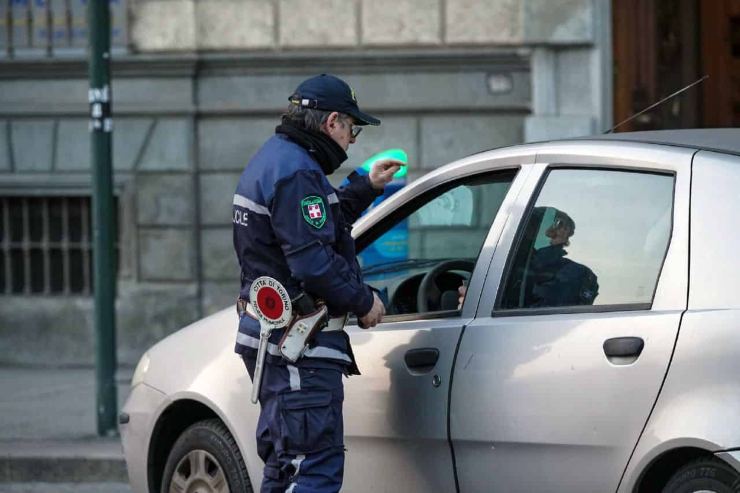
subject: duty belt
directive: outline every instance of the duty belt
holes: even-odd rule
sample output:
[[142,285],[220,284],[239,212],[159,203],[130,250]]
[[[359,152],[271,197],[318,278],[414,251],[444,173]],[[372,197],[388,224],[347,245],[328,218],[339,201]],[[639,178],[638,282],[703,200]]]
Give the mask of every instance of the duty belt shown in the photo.
[[[348,319],[348,314],[343,316],[333,317],[329,319],[327,327],[323,328],[321,332],[327,332],[343,330]],[[252,319],[259,320],[251,304],[246,300],[239,298],[236,306],[239,316],[246,314]]]

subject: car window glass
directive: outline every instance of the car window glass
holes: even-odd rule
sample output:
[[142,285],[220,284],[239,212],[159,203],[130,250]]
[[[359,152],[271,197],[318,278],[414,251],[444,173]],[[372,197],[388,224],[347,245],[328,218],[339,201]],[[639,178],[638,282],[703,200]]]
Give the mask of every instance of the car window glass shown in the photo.
[[523,227],[519,233],[517,246],[511,257],[498,307],[504,309],[518,309],[567,306],[639,304],[651,303],[670,237],[673,199],[673,176],[646,173],[606,170],[556,169],[549,172]]
[[[392,225],[383,225],[388,230],[360,252],[359,257],[365,282],[377,290],[386,305],[388,315],[404,314],[457,309],[457,290],[464,280],[468,279],[495,216],[513,179],[513,173],[492,176],[471,178],[451,186],[444,185],[437,193],[433,193],[410,209]],[[425,301],[419,307],[419,290],[425,275],[445,262],[450,268],[435,274],[433,282],[428,283]]]
[[453,189],[434,199],[416,212],[416,218],[420,227],[444,226],[473,226],[475,218],[473,214],[474,210],[474,201],[475,199],[473,190],[467,186],[461,186]]

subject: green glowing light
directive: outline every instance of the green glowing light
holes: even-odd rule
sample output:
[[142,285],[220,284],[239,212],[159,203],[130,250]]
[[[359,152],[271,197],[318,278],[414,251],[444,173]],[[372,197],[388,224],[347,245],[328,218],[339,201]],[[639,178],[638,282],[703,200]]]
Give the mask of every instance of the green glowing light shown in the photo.
[[385,159],[394,159],[400,161],[405,164],[393,175],[393,178],[401,178],[407,176],[408,155],[403,149],[388,149],[374,155],[364,162],[361,167],[367,172],[369,173],[375,163],[380,160]]

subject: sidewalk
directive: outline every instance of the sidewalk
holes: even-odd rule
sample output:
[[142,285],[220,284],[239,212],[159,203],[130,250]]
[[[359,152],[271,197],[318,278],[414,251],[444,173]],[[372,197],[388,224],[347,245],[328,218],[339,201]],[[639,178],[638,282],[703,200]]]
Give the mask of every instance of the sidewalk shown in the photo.
[[[93,368],[75,369],[0,367],[0,492],[91,491],[128,492],[127,479],[121,444],[119,437],[97,437],[96,412],[95,373]],[[132,369],[123,369],[118,371],[118,408],[122,407],[128,392]]]

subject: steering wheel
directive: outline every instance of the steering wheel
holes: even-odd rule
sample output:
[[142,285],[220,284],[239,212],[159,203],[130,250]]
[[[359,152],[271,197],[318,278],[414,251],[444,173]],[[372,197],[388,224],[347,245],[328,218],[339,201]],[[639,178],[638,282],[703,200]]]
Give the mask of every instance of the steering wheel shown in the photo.
[[429,311],[429,300],[441,300],[441,292],[437,286],[436,282],[438,277],[445,272],[455,270],[460,270],[472,273],[474,269],[475,263],[473,260],[459,259],[454,260],[449,260],[441,262],[424,275],[421,281],[417,294],[417,311],[421,313]]

